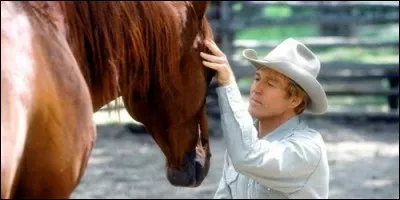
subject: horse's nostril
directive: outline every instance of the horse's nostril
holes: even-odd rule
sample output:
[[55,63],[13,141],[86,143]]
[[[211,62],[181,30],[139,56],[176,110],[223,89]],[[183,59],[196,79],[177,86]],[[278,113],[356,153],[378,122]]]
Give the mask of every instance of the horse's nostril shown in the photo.
[[195,160],[196,156],[196,152],[197,146],[196,148],[192,150],[185,154],[185,160],[190,162],[191,161]]
[[188,152],[187,152],[184,158],[184,163],[180,169],[172,168],[167,168],[167,174],[168,180],[172,185],[176,186],[191,187],[195,187],[201,184],[208,172],[209,168],[209,158],[210,153],[206,153],[204,152],[199,155],[197,155],[196,149],[194,149]]
[[179,171],[174,169],[168,169],[167,176],[169,181],[172,185],[179,186],[188,186],[192,185],[195,181],[194,177],[192,177],[188,176],[187,172],[183,171]]
[[177,177],[175,173],[171,173],[171,175],[169,177],[171,182],[177,182]]

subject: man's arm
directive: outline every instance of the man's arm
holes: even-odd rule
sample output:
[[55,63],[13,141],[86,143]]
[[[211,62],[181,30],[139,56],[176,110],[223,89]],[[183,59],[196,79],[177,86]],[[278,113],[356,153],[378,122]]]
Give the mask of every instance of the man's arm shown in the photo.
[[228,154],[236,171],[246,175],[266,186],[279,191],[287,193],[295,192],[303,187],[308,178],[316,167],[321,157],[321,151],[319,146],[309,138],[298,136],[293,137],[284,141],[278,141],[272,142],[265,140],[261,140],[257,138],[257,131],[253,125],[253,121],[247,110],[244,106],[240,92],[236,84],[231,84],[217,88],[222,116],[221,117],[221,123],[223,131],[223,136],[226,143]]
[[216,71],[215,77],[220,86],[216,89],[218,96],[221,113],[221,124],[223,131],[223,136],[226,143],[228,154],[236,171],[246,175],[264,185],[276,190],[287,193],[291,193],[300,190],[304,185],[320,161],[321,155],[321,151],[320,146],[307,137],[297,136],[287,140],[283,141],[270,142],[266,140],[259,140],[257,137],[257,131],[253,125],[253,121],[250,114],[244,106],[241,95],[236,83],[234,75],[231,69],[227,58],[224,54],[213,41],[205,41],[205,44],[213,55],[202,52],[200,55],[204,60],[203,65]]
[[216,192],[214,196],[214,199],[232,199],[232,195],[229,187],[227,183],[226,184],[225,174],[226,170],[228,167],[227,157],[228,157],[226,150],[224,156],[224,161],[223,172],[220,180],[219,185]]

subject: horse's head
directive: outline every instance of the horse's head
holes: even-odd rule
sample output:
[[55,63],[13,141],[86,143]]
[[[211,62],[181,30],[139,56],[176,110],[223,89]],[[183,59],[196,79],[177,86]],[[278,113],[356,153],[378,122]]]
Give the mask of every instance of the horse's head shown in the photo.
[[208,85],[213,75],[212,71],[202,65],[200,51],[207,52],[204,42],[205,39],[213,39],[212,30],[206,19],[207,2],[133,1],[99,2],[95,1],[64,1],[59,3],[61,16],[55,12],[54,17],[59,19],[60,32],[64,33],[78,63],[91,92],[92,103],[95,110],[121,95],[126,109],[133,118],[141,122],[152,136],[163,152],[167,159],[167,175],[169,180],[173,185],[182,186],[198,186],[208,174],[210,155],[205,108],[205,102]]
[[173,185],[182,186],[198,186],[206,176],[209,168],[210,152],[208,138],[205,109],[205,102],[208,85],[213,75],[211,71],[202,65],[200,51],[208,51],[203,43],[205,39],[213,39],[211,28],[206,19],[207,2],[131,1],[103,2],[92,1],[82,2],[67,1],[60,4],[62,9],[66,23],[65,32],[68,40],[91,92],[93,106],[95,110],[112,100],[121,95],[127,110],[132,117],[141,122],[152,136],[163,152],[167,159],[167,175],[169,180]]
[[[192,187],[200,185],[208,173],[211,156],[208,137],[205,103],[208,85],[212,78],[213,72],[204,67],[200,55],[201,51],[207,52],[206,47],[203,43],[204,39],[212,39],[212,31],[206,19],[207,2],[195,2],[189,3],[177,2],[166,6],[174,13],[172,17],[163,19],[163,27],[159,31],[153,23],[154,32],[160,31],[159,38],[147,47],[155,49],[150,51],[148,60],[153,66],[149,66],[153,71],[149,70],[150,79],[146,95],[142,95],[135,89],[122,94],[126,108],[131,115],[145,126],[165,155],[167,160],[167,177],[171,184],[178,186],[187,186]],[[164,59],[159,59],[156,54],[164,54]],[[163,8],[155,12],[163,12]],[[145,10],[149,14],[153,10]],[[160,63],[160,69],[156,68]],[[168,15],[158,14],[165,17]],[[169,26],[174,27],[174,31]],[[160,78],[164,74],[164,79]]]

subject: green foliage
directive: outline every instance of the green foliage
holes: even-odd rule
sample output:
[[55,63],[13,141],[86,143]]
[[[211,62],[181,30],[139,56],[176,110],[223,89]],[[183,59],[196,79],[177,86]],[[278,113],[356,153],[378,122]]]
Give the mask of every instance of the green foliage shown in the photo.
[[303,37],[318,36],[318,29],[315,25],[307,24],[303,25],[302,23],[298,25],[289,25],[271,26],[267,26],[255,28],[249,28],[239,31],[235,35],[237,40],[283,40],[289,37]]
[[241,11],[242,7],[243,9],[243,5],[239,2],[237,2],[232,5],[232,9],[234,12],[238,12]]
[[361,40],[374,40],[378,39],[382,41],[394,41],[399,40],[399,22],[394,24],[370,25],[360,26],[357,29],[358,34],[357,37]]
[[341,60],[342,61],[354,61],[356,58],[356,61],[364,63],[374,63],[378,64],[389,63],[394,63],[399,62],[399,49],[397,48],[386,47],[370,49],[366,49],[358,47],[349,47],[345,48],[341,47],[339,48],[331,48],[327,50],[320,52],[316,52],[316,53],[320,60],[325,62]]
[[275,18],[279,18],[290,17],[292,14],[292,9],[290,7],[286,6],[266,6],[268,7],[264,7],[264,11],[263,13],[265,17]]

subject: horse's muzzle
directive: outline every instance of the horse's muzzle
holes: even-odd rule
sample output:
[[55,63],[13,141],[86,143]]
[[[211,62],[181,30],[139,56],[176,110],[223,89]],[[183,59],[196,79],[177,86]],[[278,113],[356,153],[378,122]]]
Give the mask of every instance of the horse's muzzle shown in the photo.
[[207,154],[203,156],[200,155],[194,150],[186,154],[184,161],[185,161],[182,170],[170,168],[167,171],[167,176],[170,183],[175,186],[188,187],[196,187],[200,185],[208,173],[209,168],[210,164],[210,160],[211,154]]

